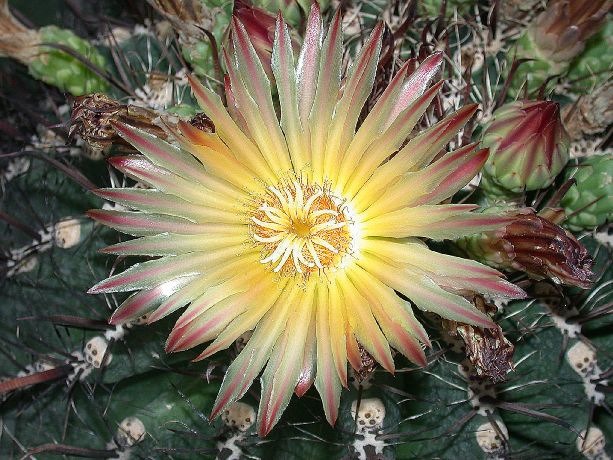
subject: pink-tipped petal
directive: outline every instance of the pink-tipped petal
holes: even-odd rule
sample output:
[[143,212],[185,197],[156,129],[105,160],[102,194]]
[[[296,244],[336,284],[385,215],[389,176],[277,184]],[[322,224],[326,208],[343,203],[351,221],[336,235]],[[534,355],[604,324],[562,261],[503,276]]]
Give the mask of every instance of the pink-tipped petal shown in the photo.
[[313,1],[307,22],[303,43],[298,60],[296,73],[297,85],[297,94],[299,106],[300,119],[303,126],[307,126],[310,115],[317,88],[317,82],[320,66],[320,60],[322,36],[322,23],[319,5]]
[[317,290],[316,305],[317,368],[315,381],[315,385],[320,395],[326,418],[329,424],[333,426],[337,420],[340,401],[341,388],[341,381],[335,368],[332,356],[331,326],[328,320],[329,316],[329,298],[327,286],[323,285],[319,285]]
[[315,293],[315,284],[311,282],[307,287],[299,302],[290,314],[286,330],[275,346],[270,360],[261,378],[263,389],[258,412],[258,435],[266,436],[277,422],[288,404],[300,377],[302,363],[304,359],[304,348],[312,316],[313,301]]
[[148,290],[142,290],[125,300],[110,318],[109,323],[115,325],[125,323],[138,318],[151,311],[172,295],[183,288],[187,284],[195,278],[192,276],[185,276],[161,283],[160,285]]
[[276,304],[274,308],[270,310],[258,325],[249,341],[243,350],[230,366],[225,375],[218,395],[214,404],[210,418],[216,418],[225,407],[243,396],[256,377],[260,372],[269,358],[274,346],[285,327],[289,313],[290,305],[294,304],[300,288],[296,286],[292,286],[286,301]]

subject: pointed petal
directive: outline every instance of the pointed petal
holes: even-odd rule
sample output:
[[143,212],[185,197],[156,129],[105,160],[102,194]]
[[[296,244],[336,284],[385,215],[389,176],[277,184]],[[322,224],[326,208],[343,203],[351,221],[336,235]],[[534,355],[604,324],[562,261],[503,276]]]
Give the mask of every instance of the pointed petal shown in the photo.
[[88,216],[105,225],[131,235],[136,236],[144,236],[157,234],[167,232],[187,235],[212,233],[243,234],[247,234],[246,225],[240,224],[219,224],[215,223],[205,224],[198,224],[182,218],[157,214],[153,214],[138,212],[117,211],[109,210],[92,210],[85,212]]
[[218,395],[214,404],[210,418],[212,419],[218,416],[221,411],[230,404],[243,396],[270,357],[270,354],[280,335],[285,328],[290,308],[294,303],[299,294],[300,288],[294,284],[286,294],[285,301],[276,304],[259,323],[253,335],[243,350],[229,367],[225,375]]
[[355,169],[348,179],[348,183],[344,188],[344,195],[348,197],[353,197],[360,189],[381,163],[399,149],[416,125],[442,86],[442,81],[433,86],[401,113],[390,127],[365,153],[356,165]]
[[215,126],[217,134],[237,157],[240,160],[244,161],[248,168],[254,172],[260,178],[271,183],[276,183],[277,179],[276,175],[272,172],[256,146],[253,143],[241,130],[230,116],[217,94],[206,88],[198,81],[190,75],[189,81],[195,96],[198,102],[205,112],[211,119]]
[[348,276],[353,280],[354,284],[365,298],[369,301],[371,305],[377,305],[383,309],[387,315],[422,342],[428,346],[432,346],[424,328],[416,319],[413,314],[410,304],[399,297],[394,290],[386,285],[367,271],[357,265],[353,265],[348,272]]
[[202,172],[202,165],[193,158],[176,147],[142,130],[117,122],[112,122],[113,126],[120,136],[142,153],[147,159],[158,166],[174,173],[183,178],[196,181],[200,180],[199,172]]
[[175,195],[195,203],[206,203],[206,197],[204,196],[200,187],[195,187],[193,182],[187,180],[165,169],[153,164],[142,155],[132,155],[121,157],[111,157],[108,161],[112,166],[127,175],[152,187],[161,191]]
[[339,274],[339,283],[346,305],[348,320],[351,325],[351,329],[360,343],[373,357],[378,362],[387,370],[392,373],[394,372],[394,363],[388,343],[376,322],[371,312],[370,305],[358,292],[352,282],[345,273]]
[[301,367],[301,372],[295,389],[295,393],[298,397],[302,397],[310,388],[314,382],[316,371],[317,355],[316,322],[316,306],[314,305],[312,309],[312,317],[309,326],[309,330],[305,342],[304,358]]
[[241,315],[232,320],[224,330],[219,335],[194,361],[204,359],[222,350],[227,348],[239,338],[244,333],[254,329],[263,316],[270,310],[283,294],[283,290],[287,284],[287,282],[280,284],[268,285],[269,295],[261,296],[257,304],[251,302],[251,306]]
[[443,148],[456,136],[458,132],[476,112],[478,108],[478,104],[470,104],[449,115],[439,122],[421,133],[412,139],[386,164],[382,167],[395,169],[396,173],[400,175],[406,172],[418,170],[426,167]]
[[[257,107],[257,113],[261,115],[266,133],[270,140],[273,151],[276,157],[276,162],[283,171],[291,170],[291,164],[285,139],[281,131],[272,100],[270,83],[265,73],[261,62],[243,25],[237,17],[233,15],[232,22],[232,38],[234,46],[238,72],[249,94],[253,99]],[[232,89],[236,92],[235,81],[232,81]],[[269,165],[274,168],[268,157]],[[253,136],[253,131],[250,126],[250,130]],[[268,152],[262,151],[265,156]],[[293,61],[291,65],[293,71]]]
[[201,295],[204,290],[203,284],[206,279],[204,276],[200,275],[191,279],[191,281],[166,299],[162,301],[149,317],[146,324],[151,324],[186,306],[189,303]]
[[384,131],[384,124],[393,105],[401,89],[408,70],[412,63],[409,59],[396,74],[392,81],[386,88],[356,133],[343,157],[343,161],[340,165],[338,180],[339,183],[345,184],[353,169],[366,150]]
[[336,13],[323,44],[316,93],[309,121],[312,143],[311,152],[314,181],[323,182],[324,176],[324,156],[331,119],[338,97],[340,87],[342,52],[342,20],[339,8]]
[[346,314],[342,297],[338,286],[336,282],[332,282],[329,287],[328,291],[329,295],[328,303],[330,330],[330,337],[332,349],[332,355],[337,372],[343,386],[347,387],[347,356],[346,337],[347,323]]
[[112,201],[137,210],[158,213],[173,216],[185,218],[198,223],[210,223],[219,222],[240,224],[244,223],[245,217],[238,213],[226,211],[191,203],[181,199],[174,195],[167,194],[156,190],[147,190],[131,188],[108,188],[94,190],[95,194],[107,200]]
[[414,207],[408,207],[376,216],[363,223],[362,230],[366,236],[401,238],[415,236],[430,238],[435,240],[450,239],[455,239],[472,234],[498,229],[512,222],[512,217],[490,215],[470,212],[472,205],[423,205]]
[[443,59],[443,52],[439,51],[431,55],[423,61],[419,67],[412,73],[404,84],[401,92],[396,101],[396,103],[389,113],[389,116],[386,124],[386,128],[391,126],[399,115],[422,95],[426,90],[435,76],[439,72]]
[[366,43],[362,47],[349,71],[344,83],[342,96],[335,109],[327,143],[324,161],[324,170],[328,179],[335,181],[339,163],[355,132],[356,124],[361,111],[372,90],[382,45],[381,40],[384,26],[381,21],[375,27]]
[[312,3],[305,31],[303,43],[299,57],[296,71],[298,100],[299,106],[300,119],[303,127],[307,127],[309,118],[315,97],[320,66],[320,60],[322,36],[322,22],[319,5],[316,1]]
[[174,293],[180,290],[187,284],[194,279],[194,276],[185,276],[167,281],[152,288],[153,289],[143,290],[131,296],[117,308],[108,323],[115,325],[125,323],[140,317],[154,309]]
[[187,285],[180,291],[170,297],[157,308],[149,317],[148,323],[152,323],[161,319],[201,297],[203,293],[212,287],[222,283],[234,277],[238,273],[244,272],[259,260],[259,254],[251,254],[233,261],[229,261],[223,264],[216,264],[214,268],[206,270],[206,274],[198,276],[192,283]]
[[[176,256],[169,256],[154,260],[135,264],[120,274],[112,276],[100,282],[90,289],[88,293],[126,292],[146,288],[151,288],[162,282],[182,276],[200,274],[214,266],[236,258],[235,248],[224,248],[219,250],[206,253],[194,253]],[[244,261],[258,260],[257,253],[243,257]]]
[[258,435],[266,436],[277,422],[288,404],[300,377],[301,367],[304,357],[304,348],[312,313],[315,290],[315,284],[312,280],[301,294],[300,299],[290,316],[285,332],[276,344],[269,362],[261,378],[262,393],[258,413]]
[[334,425],[338,416],[338,408],[340,403],[341,385],[341,381],[336,371],[332,354],[331,324],[329,322],[329,298],[328,287],[322,284],[317,287],[316,337],[317,339],[317,369],[315,381],[315,385],[320,395],[326,418],[330,425]]
[[279,12],[277,20],[271,65],[275,77],[281,112],[281,125],[287,141],[294,171],[301,171],[310,160],[303,136],[301,123],[298,112],[298,105],[296,81],[296,75],[294,67],[294,57],[288,28]]
[[244,235],[239,234],[226,236],[222,235],[202,236],[204,235],[183,235],[167,233],[151,236],[147,236],[126,241],[101,249],[100,252],[105,254],[126,255],[157,256],[184,254],[190,252],[202,252],[232,246],[237,248],[237,253],[243,252],[240,249],[245,246],[248,240]]
[[229,57],[228,53],[224,49],[223,53],[224,61],[237,103],[247,125],[251,137],[257,146],[262,156],[270,167],[272,171],[276,172],[278,177],[281,177],[283,173],[291,169],[286,143],[283,137],[279,126],[279,122],[275,119],[272,125],[264,119],[259,104],[248,91],[246,85],[239,75],[240,69],[239,65]]
[[445,318],[487,328],[496,326],[494,322],[486,315],[479,311],[474,305],[458,295],[452,294],[440,288],[430,279],[425,276],[417,276],[406,271],[398,270],[399,268],[365,252],[357,263],[392,288],[397,290],[409,298],[421,309],[425,311],[431,311]]
[[369,204],[373,203],[363,214],[363,219],[367,220],[379,215],[406,207],[422,204],[435,204],[450,196],[471,180],[474,176],[480,170],[487,158],[487,150],[476,151],[476,143],[468,145],[448,154],[425,169],[404,175],[396,182],[387,188],[382,195],[374,202],[372,194],[368,196],[362,193],[354,200],[355,206],[359,211]]
[[503,280],[503,275],[495,269],[474,261],[439,253],[431,250],[422,242],[418,240],[414,243],[405,242],[401,243],[385,240],[364,239],[363,249],[380,258],[387,259],[400,264],[417,275],[424,273],[439,285],[457,291],[471,291],[486,294],[517,298],[525,297],[523,290]]

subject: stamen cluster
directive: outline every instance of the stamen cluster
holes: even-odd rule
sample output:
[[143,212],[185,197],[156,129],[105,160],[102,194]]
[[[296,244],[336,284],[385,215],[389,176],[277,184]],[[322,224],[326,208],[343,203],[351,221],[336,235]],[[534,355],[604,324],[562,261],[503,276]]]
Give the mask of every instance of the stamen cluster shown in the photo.
[[256,208],[251,218],[251,234],[254,240],[262,245],[264,257],[259,261],[264,264],[269,264],[273,272],[287,275],[304,274],[338,265],[343,255],[348,250],[350,243],[349,222],[341,207],[342,203],[320,185],[303,183],[299,178],[278,185],[269,187],[264,195],[257,202]]

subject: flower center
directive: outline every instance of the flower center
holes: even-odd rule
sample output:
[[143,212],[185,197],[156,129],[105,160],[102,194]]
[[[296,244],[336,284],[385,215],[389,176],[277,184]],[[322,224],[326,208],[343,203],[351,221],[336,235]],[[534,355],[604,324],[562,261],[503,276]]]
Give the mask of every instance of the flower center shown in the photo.
[[351,224],[341,207],[342,203],[330,194],[325,188],[315,184],[307,184],[298,179],[287,183],[282,183],[275,187],[268,187],[267,192],[257,199],[255,208],[252,213],[250,230],[252,238],[262,246],[263,256],[261,263],[269,265],[272,271],[286,275],[302,274],[307,275],[315,271],[338,266],[342,258],[348,251],[351,240],[349,229]]

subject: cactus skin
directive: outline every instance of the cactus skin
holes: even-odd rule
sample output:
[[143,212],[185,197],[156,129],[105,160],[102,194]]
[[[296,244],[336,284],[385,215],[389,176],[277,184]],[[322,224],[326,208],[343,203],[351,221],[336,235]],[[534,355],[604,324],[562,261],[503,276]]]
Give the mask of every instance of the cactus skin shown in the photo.
[[511,88],[511,94],[516,94],[518,90],[526,80],[529,94],[540,86],[549,78],[565,73],[568,69],[572,60],[582,53],[589,38],[597,33],[604,21],[608,10],[613,4],[610,0],[551,0],[548,4],[546,9],[533,20],[518,41],[513,52],[509,55],[511,59],[530,59],[529,63],[523,64],[515,75]]
[[[52,47],[41,47],[41,54],[29,64],[29,71],[32,76],[71,94],[77,96],[95,92],[104,92],[108,87],[108,83],[89,69],[82,63],[63,51]],[[46,26],[39,30],[41,42],[67,46],[83,56],[101,69],[106,69],[106,60],[92,45],[69,30],[60,28],[56,26]]]
[[[185,40],[182,46],[182,55],[191,65],[195,74],[204,77],[210,77],[215,74],[213,52],[218,52],[218,50],[213,50],[210,42],[206,39],[203,41],[197,41]],[[205,2],[206,5],[214,6],[216,13],[213,18],[213,27],[211,31],[217,42],[217,47],[221,46],[225,32],[230,22],[231,14],[231,3],[226,2],[224,6],[218,6],[216,2]]]
[[573,231],[590,231],[609,221],[613,220],[613,153],[599,156],[593,156],[585,159],[576,166],[569,167],[565,175],[566,179],[574,178],[576,182],[565,195],[561,203],[568,217],[564,225]]
[[550,185],[566,164],[569,158],[569,139],[561,123],[558,104],[546,101],[517,101],[503,106],[495,111],[492,120],[484,131],[482,145],[490,148],[490,155],[484,169],[485,184],[486,191],[495,189],[488,186],[488,181],[513,193],[542,189]]
[[527,59],[517,69],[510,87],[509,88],[509,95],[516,96],[525,89],[530,94],[536,91],[551,76],[564,74],[568,69],[570,64],[569,62],[557,62],[547,59],[541,55],[539,50],[530,35],[528,30],[522,34],[516,43],[513,49],[509,54],[509,66],[513,60]]
[[600,32],[589,40],[583,53],[579,56],[571,63],[567,77],[570,82],[570,90],[578,94],[584,94],[589,91],[610,79],[613,72],[613,20],[608,19]]

